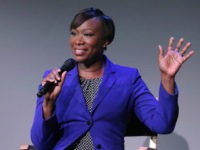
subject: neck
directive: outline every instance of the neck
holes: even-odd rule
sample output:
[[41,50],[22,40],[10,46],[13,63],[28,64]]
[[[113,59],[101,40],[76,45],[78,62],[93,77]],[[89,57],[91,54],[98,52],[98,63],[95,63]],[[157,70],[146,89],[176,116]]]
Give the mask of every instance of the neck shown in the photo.
[[103,74],[104,68],[103,70],[104,66],[104,60],[102,57],[102,59],[97,61],[90,65],[88,65],[84,63],[78,63],[78,66],[79,76],[83,78],[89,79],[101,77]]

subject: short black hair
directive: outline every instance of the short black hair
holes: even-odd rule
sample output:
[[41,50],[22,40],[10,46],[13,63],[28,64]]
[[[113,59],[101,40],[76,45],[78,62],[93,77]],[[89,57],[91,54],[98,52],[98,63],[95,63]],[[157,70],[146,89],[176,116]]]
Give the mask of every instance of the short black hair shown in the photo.
[[75,29],[81,25],[81,24],[89,19],[97,17],[95,18],[97,18],[101,21],[103,25],[104,32],[105,36],[104,34],[105,39],[107,39],[109,43],[109,44],[113,41],[115,34],[115,26],[113,20],[108,16],[103,13],[103,11],[99,10],[101,9],[90,7],[92,8],[87,8],[82,10],[75,15],[71,23],[70,30]]

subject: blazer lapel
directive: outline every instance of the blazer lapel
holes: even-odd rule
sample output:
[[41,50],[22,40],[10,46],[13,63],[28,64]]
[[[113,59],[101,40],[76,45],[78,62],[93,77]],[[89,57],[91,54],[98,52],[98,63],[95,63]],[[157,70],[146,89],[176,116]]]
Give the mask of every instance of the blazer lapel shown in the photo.
[[[87,106],[85,102],[84,96],[79,82],[78,69],[76,65],[71,71],[67,73],[66,79],[62,88],[67,90],[69,91],[63,91],[63,93],[61,97],[66,97],[65,94],[68,93],[73,100],[77,100],[77,102],[81,104],[88,113],[89,113]],[[97,93],[93,103],[92,112],[93,113],[98,106],[103,100],[104,98],[112,88],[113,87],[116,80],[115,73],[115,68],[111,61],[107,58],[106,59],[106,63],[104,71],[103,79],[101,84],[100,85]]]
[[[76,65],[71,71],[67,73],[66,79],[63,86],[68,88],[64,88],[69,90],[66,92],[70,93],[70,95],[73,100],[77,100],[77,102],[81,104],[83,107],[87,108],[84,98],[81,87],[79,81],[78,70]],[[61,96],[64,97],[66,96]]]
[[101,102],[102,102],[104,98],[112,88],[113,87],[116,80],[115,75],[115,71],[114,66],[108,59],[107,57],[106,60],[106,65],[104,71],[103,79],[101,84],[100,84],[97,94],[93,103],[92,112],[93,113]]

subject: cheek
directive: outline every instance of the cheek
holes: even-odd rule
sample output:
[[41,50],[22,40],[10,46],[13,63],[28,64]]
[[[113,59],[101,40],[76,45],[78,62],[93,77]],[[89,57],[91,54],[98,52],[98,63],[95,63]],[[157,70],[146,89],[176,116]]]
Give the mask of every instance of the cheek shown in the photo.
[[70,38],[69,41],[69,45],[71,49],[72,51],[75,46],[75,40],[72,38]]
[[74,40],[71,38],[70,37],[69,42],[70,46],[72,46]]
[[98,40],[94,39],[95,40],[88,40],[87,43],[89,45],[93,48],[97,48],[98,49],[102,47],[102,42]]

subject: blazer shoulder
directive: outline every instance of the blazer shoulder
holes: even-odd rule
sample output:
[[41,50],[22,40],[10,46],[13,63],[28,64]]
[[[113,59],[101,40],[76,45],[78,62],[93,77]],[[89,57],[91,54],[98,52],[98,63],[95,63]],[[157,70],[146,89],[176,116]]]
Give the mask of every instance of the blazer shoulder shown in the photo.
[[127,84],[131,84],[136,82],[137,80],[141,78],[141,76],[137,68],[130,67],[126,66],[122,66],[122,65],[115,64],[114,66],[115,74],[116,78],[117,78],[121,81],[122,81]]
[[124,76],[140,76],[140,74],[137,68],[125,66],[120,65],[116,64],[115,65],[116,73],[117,73]]

